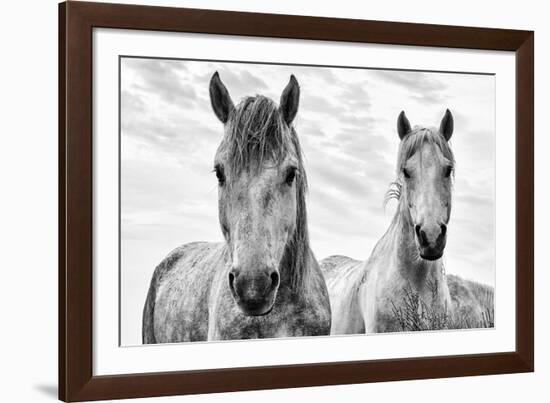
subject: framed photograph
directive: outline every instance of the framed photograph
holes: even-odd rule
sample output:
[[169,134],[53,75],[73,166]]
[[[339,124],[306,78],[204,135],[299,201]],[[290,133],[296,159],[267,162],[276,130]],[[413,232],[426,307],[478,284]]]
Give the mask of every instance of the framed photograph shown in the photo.
[[523,31],[67,1],[59,5],[59,398],[66,401],[94,400],[522,372],[534,370],[533,261],[533,79],[534,32]]

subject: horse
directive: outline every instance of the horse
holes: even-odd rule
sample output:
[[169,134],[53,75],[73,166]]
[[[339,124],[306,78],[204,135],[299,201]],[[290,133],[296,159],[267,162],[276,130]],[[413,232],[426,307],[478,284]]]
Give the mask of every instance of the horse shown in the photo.
[[171,252],[154,270],[143,311],[142,340],[144,344],[176,342],[329,335],[331,318],[328,291],[317,261],[310,249],[305,198],[307,183],[301,147],[293,123],[298,111],[300,90],[298,82],[293,74],[281,95],[279,106],[269,98],[259,95],[246,97],[235,106],[219,75],[216,71],[210,81],[209,91],[212,109],[224,128],[224,135],[215,155],[214,170],[218,184],[218,216],[224,243],[195,242],[183,245]]
[[[403,110],[397,118],[397,129],[400,140],[397,167],[397,178],[386,195],[386,202],[392,198],[398,199],[398,206],[388,229],[375,246],[368,260],[363,262],[343,256],[331,256],[320,262],[329,290],[332,314],[332,334],[350,334],[483,326],[484,310],[482,292],[476,294],[470,291],[471,285],[457,277],[453,277],[452,295],[444,270],[442,258],[446,244],[448,227],[451,213],[453,181],[455,169],[455,159],[449,143],[454,129],[453,114],[447,109],[438,128],[419,126],[412,128]],[[487,295],[492,299],[492,291],[486,286]],[[459,313],[468,320],[461,322]]]

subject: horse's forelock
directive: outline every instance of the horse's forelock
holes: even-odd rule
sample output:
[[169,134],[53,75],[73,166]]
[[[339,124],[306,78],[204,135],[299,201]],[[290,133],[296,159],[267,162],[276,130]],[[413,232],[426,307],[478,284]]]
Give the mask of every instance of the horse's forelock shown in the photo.
[[416,126],[411,133],[408,134],[401,142],[398,155],[397,172],[398,176],[404,167],[408,159],[412,157],[425,143],[434,144],[439,148],[445,158],[446,158],[454,165],[455,161],[453,152],[449,144],[437,129]]
[[269,98],[258,95],[254,97],[247,97],[240,102],[230,116],[228,122],[224,142],[229,164],[229,168],[232,172],[237,174],[244,170],[259,170],[265,162],[270,161],[279,165],[289,153],[301,154],[301,150],[295,148],[293,140],[295,133],[286,125],[276,104]]

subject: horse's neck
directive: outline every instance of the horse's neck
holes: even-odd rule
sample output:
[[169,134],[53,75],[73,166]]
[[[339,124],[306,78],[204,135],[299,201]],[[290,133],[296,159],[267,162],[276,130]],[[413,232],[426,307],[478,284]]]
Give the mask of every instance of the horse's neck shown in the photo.
[[415,243],[414,234],[408,209],[403,208],[400,204],[389,228],[385,236],[389,250],[387,251],[392,264],[387,268],[391,277],[401,279],[414,290],[419,292],[424,290],[432,284],[442,285],[444,278],[443,267],[441,259],[434,261],[428,261],[421,258]]

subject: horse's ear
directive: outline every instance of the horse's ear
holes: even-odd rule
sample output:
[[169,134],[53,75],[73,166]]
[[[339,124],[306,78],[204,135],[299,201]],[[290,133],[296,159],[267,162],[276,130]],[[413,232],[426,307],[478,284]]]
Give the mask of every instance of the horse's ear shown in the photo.
[[283,92],[281,96],[279,108],[283,118],[286,123],[290,125],[294,119],[298,111],[300,91],[299,85],[294,75],[291,75],[290,80]]
[[210,81],[210,85],[209,89],[211,104],[214,112],[220,121],[225,124],[229,117],[230,112],[234,109],[234,105],[228,92],[225,86],[222,82],[217,71],[216,71],[212,77]]
[[454,127],[454,119],[452,114],[449,109],[447,109],[443,118],[441,122],[439,131],[447,141],[449,141],[453,133]]
[[400,139],[403,139],[405,136],[411,132],[411,126],[409,121],[407,117],[406,116],[404,111],[401,111],[398,117],[397,124],[397,129]]

